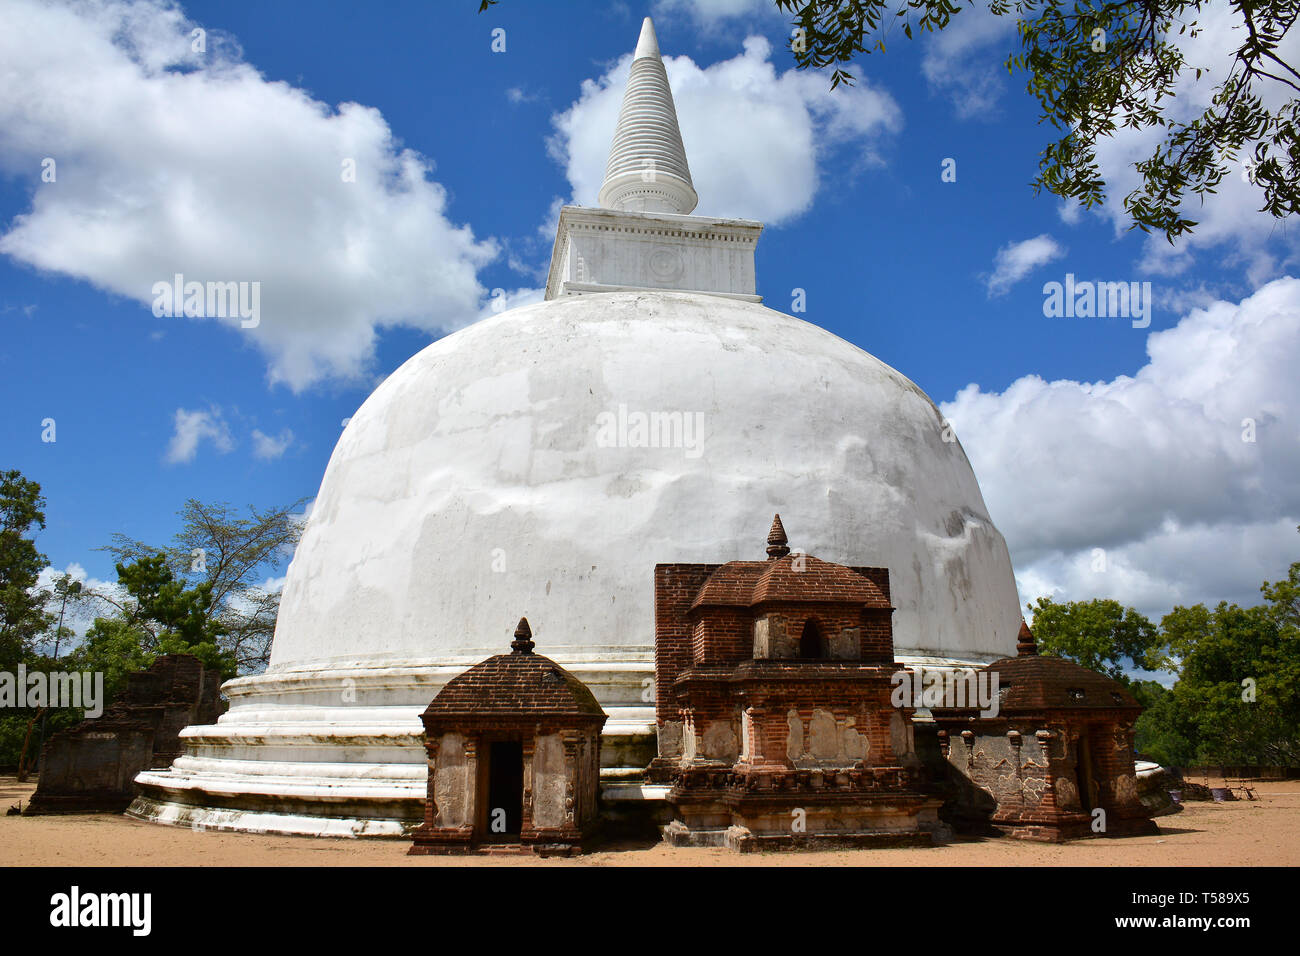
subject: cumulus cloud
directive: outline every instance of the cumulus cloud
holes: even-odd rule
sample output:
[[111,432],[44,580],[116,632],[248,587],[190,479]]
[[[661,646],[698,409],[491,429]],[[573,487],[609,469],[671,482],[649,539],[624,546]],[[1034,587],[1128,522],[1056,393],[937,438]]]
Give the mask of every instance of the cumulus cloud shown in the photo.
[[1034,269],[1046,263],[1062,257],[1066,251],[1049,235],[1045,233],[1023,241],[1010,243],[999,250],[995,257],[993,273],[986,279],[989,298],[1002,295]]
[[751,21],[764,16],[783,16],[772,0],[655,0],[651,10],[656,19],[682,15],[690,19],[694,25],[713,31],[737,19]]
[[[36,587],[50,593],[51,597],[46,606],[46,611],[55,615],[63,614],[62,625],[72,632],[70,636],[60,639],[57,647],[60,658],[80,643],[96,617],[110,614],[115,604],[120,605],[130,597],[126,589],[116,582],[90,577],[82,564],[71,562],[62,570],[47,565],[39,574]],[[83,586],[81,594],[70,599],[65,605],[53,595],[54,583],[66,575]],[[45,650],[52,654],[56,647],[53,639],[46,642]]]
[[1147,337],[1148,363],[1132,375],[1095,383],[1023,377],[998,394],[969,385],[941,407],[960,435],[979,478],[991,516],[1009,542],[1023,600],[1047,593],[1065,600],[1107,595],[1158,615],[1176,603],[1231,601],[1254,603],[1262,580],[1280,577],[1300,553],[1300,382],[1294,371],[1300,359],[1300,278],[1273,281],[1238,303],[1220,300],[1188,314],[1174,327]]
[[187,463],[195,459],[200,443],[206,440],[223,455],[235,447],[230,431],[219,408],[214,406],[207,410],[188,410],[177,407],[174,418],[174,431],[165,456],[166,461],[173,464]]
[[[288,84],[266,80],[223,36],[209,30],[205,53],[192,50],[191,31],[200,27],[166,0],[97,0],[74,4],[8,0],[0,44],[6,79],[0,86],[0,164],[5,172],[33,181],[32,204],[0,238],[0,252],[40,270],[76,277],[146,305],[153,302],[153,285],[181,273],[188,282],[260,282],[260,324],[240,329],[239,318],[221,320],[267,355],[270,379],[300,390],[325,377],[363,378],[373,358],[377,330],[394,324],[434,331],[463,322],[483,305],[477,270],[493,259],[497,248],[448,218],[446,190],[430,178],[432,162],[400,144],[378,110],[352,102],[333,107]],[[36,182],[45,157],[55,160],[55,182]]]
[[265,460],[274,460],[280,458],[293,443],[294,437],[292,430],[285,427],[278,436],[270,436],[264,433],[259,429],[253,429],[252,433],[254,457]]
[[922,39],[924,46],[921,68],[931,90],[947,97],[959,118],[986,118],[993,115],[999,100],[1010,84],[1005,65],[1006,57],[1017,49],[1016,19],[1012,16],[995,16],[984,5],[960,7],[947,27],[938,33],[925,35]]
[[[778,72],[771,61],[772,45],[762,37],[749,37],[740,56],[702,68],[685,56],[665,58],[693,180],[700,202],[695,214],[759,219],[773,226],[798,216],[812,205],[820,181],[819,162],[830,150],[843,148],[855,152],[858,164],[878,164],[880,138],[902,128],[902,113],[892,97],[861,80],[854,87],[830,92],[825,75],[790,70]],[[603,176],[631,61],[630,52],[599,79],[584,81],[579,99],[553,119],[556,131],[549,144],[551,155],[565,169],[576,203],[594,205]]]

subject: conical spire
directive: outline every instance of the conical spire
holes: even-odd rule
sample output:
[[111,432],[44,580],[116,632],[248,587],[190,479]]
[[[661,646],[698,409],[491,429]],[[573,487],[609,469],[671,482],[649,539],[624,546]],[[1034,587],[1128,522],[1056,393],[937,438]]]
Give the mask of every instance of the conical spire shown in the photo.
[[512,652],[516,654],[531,654],[535,645],[532,639],[531,629],[526,617],[521,617],[514,634],[514,640],[511,644]]
[[640,212],[690,213],[699,201],[693,186],[666,72],[651,19],[646,16],[635,52],[598,203],[604,208]]
[[1038,654],[1036,642],[1026,622],[1022,616],[1022,622],[1019,630],[1017,648],[1018,656],[1033,656]]
[[790,554],[787,537],[778,512],[775,517],[768,535],[766,552],[770,560],[774,560]]

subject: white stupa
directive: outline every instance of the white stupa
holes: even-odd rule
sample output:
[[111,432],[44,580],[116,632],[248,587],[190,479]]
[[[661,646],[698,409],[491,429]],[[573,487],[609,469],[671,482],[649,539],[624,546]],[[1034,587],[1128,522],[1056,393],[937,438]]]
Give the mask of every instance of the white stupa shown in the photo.
[[655,751],[652,687],[655,563],[755,559],[774,511],[781,514],[794,546],[831,562],[890,568],[897,658],[934,666],[978,664],[1014,654],[1021,614],[1007,547],[989,518],[971,467],[931,400],[908,378],[851,344],[814,325],[761,306],[753,269],[759,222],[690,216],[697,200],[653,26],[645,19],[597,208],[566,206],[561,214],[544,301],[479,322],[430,345],[395,371],[355,413],[335,448],[287,578],[268,671],[225,684],[231,707],[217,724],[186,729],[187,753],[168,770],[143,773],[133,815],[175,824],[306,834],[399,835],[420,819],[427,780],[419,714],[446,680],[505,647],[516,621],[526,614],[542,652],[587,682],[611,717],[604,731],[602,794],[607,801],[654,801],[665,795],[641,779]]

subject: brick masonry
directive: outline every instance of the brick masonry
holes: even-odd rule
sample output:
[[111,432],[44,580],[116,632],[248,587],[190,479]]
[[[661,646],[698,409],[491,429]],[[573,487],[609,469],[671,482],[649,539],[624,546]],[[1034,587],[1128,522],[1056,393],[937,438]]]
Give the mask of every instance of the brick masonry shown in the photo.
[[940,750],[947,764],[950,811],[954,824],[967,831],[991,830],[1020,838],[1051,842],[1094,836],[1124,836],[1159,832],[1139,796],[1134,767],[1133,726],[1142,708],[1120,683],[1065,659],[1039,656],[1029,628],[1022,624],[1018,656],[987,664],[983,671],[997,675],[1000,690],[997,716],[982,716],[971,708],[931,708],[939,733]]
[[[424,823],[414,831],[411,855],[469,853],[499,843],[545,855],[578,853],[597,820],[601,732],[607,717],[587,685],[551,660],[535,653],[529,623],[521,618],[510,652],[483,661],[446,684],[422,715],[429,769]],[[494,831],[494,815],[505,809],[491,806],[493,743],[518,744],[522,763],[519,832],[499,835]]]
[[818,844],[929,843],[941,828],[937,813],[940,801],[923,792],[923,773],[914,751],[909,711],[891,705],[891,677],[895,669],[887,569],[850,568],[789,551],[778,515],[768,535],[767,561],[737,561],[724,564],[660,564],[655,570],[657,720],[660,752],[650,769],[651,779],[671,783],[669,798],[676,819],[664,831],[670,843],[717,843],[741,850]]
[[223,711],[219,676],[189,654],[159,656],[148,670],[128,674],[128,685],[102,715],[52,736],[43,749],[39,785],[23,814],[30,815],[66,813],[123,812],[135,796],[134,777],[142,771],[167,767],[185,751],[178,734],[185,726],[214,723]]

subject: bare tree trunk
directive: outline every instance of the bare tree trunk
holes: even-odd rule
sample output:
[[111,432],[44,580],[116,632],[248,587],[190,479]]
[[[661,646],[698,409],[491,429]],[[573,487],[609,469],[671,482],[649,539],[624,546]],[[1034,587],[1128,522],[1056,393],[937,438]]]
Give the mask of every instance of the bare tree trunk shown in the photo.
[[27,752],[30,742],[31,735],[37,721],[44,715],[46,708],[42,707],[38,709],[37,713],[29,722],[19,760],[17,774],[17,782],[25,782],[31,769],[26,763]]

